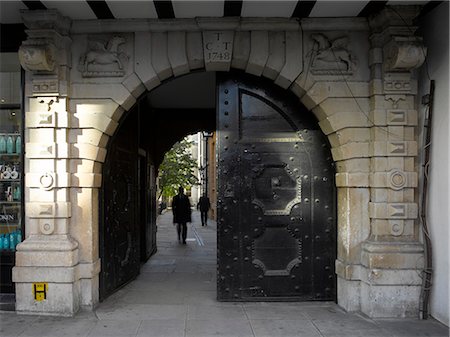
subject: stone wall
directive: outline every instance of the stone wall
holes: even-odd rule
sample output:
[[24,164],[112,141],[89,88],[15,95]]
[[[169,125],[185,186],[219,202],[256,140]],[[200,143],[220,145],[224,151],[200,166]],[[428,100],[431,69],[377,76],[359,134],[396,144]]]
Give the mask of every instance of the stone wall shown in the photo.
[[[372,317],[417,316],[423,253],[418,237],[416,188],[417,184],[416,139],[417,112],[415,105],[417,86],[413,69],[422,63],[421,42],[399,18],[386,10],[368,22],[364,19],[306,19],[302,21],[271,19],[201,19],[170,22],[149,21],[91,22],[69,22],[54,11],[24,12],[24,21],[30,31],[20,50],[22,66],[27,70],[26,91],[26,240],[18,246],[17,261],[13,274],[17,289],[17,312],[60,315],[73,315],[80,306],[94,306],[98,301],[99,250],[98,241],[98,192],[101,185],[101,174],[109,139],[117,127],[122,114],[133,106],[140,95],[160,85],[162,81],[194,71],[225,71],[237,69],[273,80],[275,85],[292,91],[315,116],[330,142],[337,172],[338,202],[338,257],[336,263],[338,278],[338,304],[350,311],[360,310]],[[48,299],[42,302],[33,301],[31,282],[49,282]],[[415,8],[405,18],[413,18]]]

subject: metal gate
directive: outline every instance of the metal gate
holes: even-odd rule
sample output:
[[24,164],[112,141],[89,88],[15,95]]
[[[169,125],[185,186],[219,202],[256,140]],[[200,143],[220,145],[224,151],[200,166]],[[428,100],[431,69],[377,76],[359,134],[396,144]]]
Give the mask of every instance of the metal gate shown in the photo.
[[263,79],[230,74],[218,75],[218,103],[217,110],[218,140],[217,144],[218,168],[218,299],[223,301],[310,300],[334,300],[336,292],[335,270],[334,266],[336,246],[336,196],[333,165],[328,143],[311,114],[284,91],[274,87]]
[[103,202],[100,233],[100,248],[101,262],[100,285],[100,300],[104,299],[115,291],[121,286],[134,279],[139,274],[140,261],[138,199],[138,132],[137,113],[130,113],[121,126],[117,133],[111,141],[110,149],[104,165],[102,198]]

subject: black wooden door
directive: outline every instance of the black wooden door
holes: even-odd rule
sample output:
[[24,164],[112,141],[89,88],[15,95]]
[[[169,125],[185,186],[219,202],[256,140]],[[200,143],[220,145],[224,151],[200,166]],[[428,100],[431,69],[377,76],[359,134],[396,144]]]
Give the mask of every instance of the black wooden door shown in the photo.
[[100,299],[104,299],[120,287],[136,277],[139,272],[140,262],[139,234],[138,167],[138,148],[137,121],[137,114],[131,112],[112,140],[107,158],[104,165],[103,178],[103,212],[100,231],[100,247],[101,263],[100,286]]
[[218,146],[218,300],[334,300],[336,291],[334,270],[336,225],[334,171],[328,144],[311,113],[285,92],[274,87],[262,79],[256,79],[240,75],[220,74],[218,78]]

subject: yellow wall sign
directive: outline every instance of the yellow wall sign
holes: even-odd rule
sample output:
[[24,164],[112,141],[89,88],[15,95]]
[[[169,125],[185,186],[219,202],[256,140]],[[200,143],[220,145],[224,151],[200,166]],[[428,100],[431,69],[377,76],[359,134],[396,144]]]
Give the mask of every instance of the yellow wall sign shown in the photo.
[[47,291],[48,289],[48,283],[33,283],[33,289],[34,299],[37,301],[41,301],[46,300]]

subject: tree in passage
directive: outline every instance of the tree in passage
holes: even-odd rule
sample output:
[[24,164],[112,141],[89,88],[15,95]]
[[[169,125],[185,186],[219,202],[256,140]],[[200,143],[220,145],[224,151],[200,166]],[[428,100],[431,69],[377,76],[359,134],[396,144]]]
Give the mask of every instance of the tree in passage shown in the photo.
[[197,167],[197,161],[192,157],[191,148],[193,142],[189,141],[186,138],[181,141],[176,143],[165,155],[164,159],[159,168],[159,184],[160,194],[158,199],[162,196],[164,201],[176,195],[180,186],[187,190],[194,185],[198,185],[198,178],[194,175],[194,171]]

